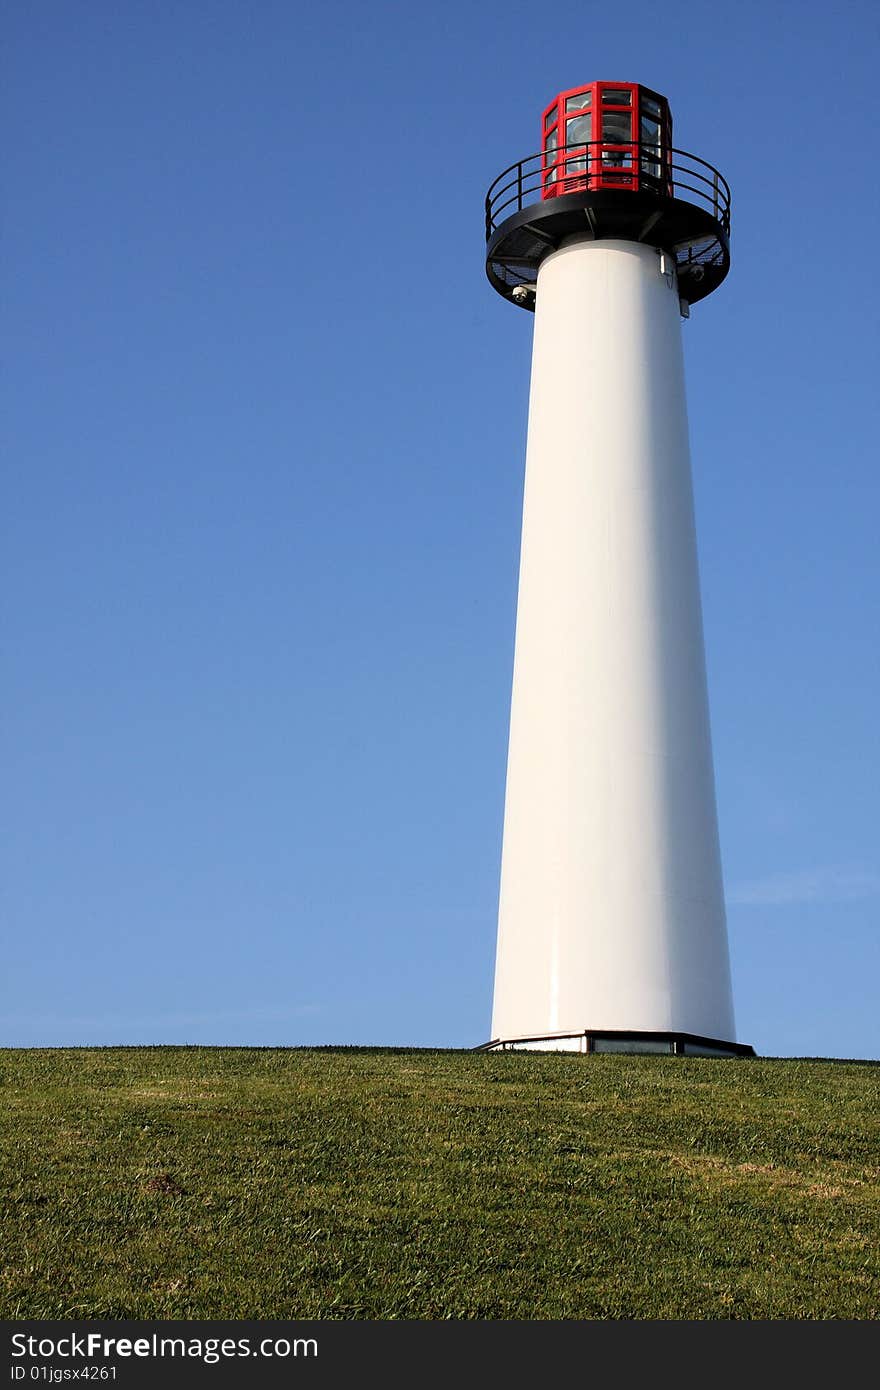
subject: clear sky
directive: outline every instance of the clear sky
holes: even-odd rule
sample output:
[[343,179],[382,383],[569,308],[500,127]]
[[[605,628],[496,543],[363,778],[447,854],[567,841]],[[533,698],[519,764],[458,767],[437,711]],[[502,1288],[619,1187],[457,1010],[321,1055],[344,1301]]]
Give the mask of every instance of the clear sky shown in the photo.
[[601,5],[505,5],[202,0],[10,0],[5,9],[3,332],[4,336],[4,971],[0,1041],[9,1045],[144,1042],[477,1045],[489,1035],[532,320],[494,295],[483,275],[482,197],[498,171],[537,148],[540,111],[558,90],[595,79],[638,80],[670,97],[677,144],[718,165],[733,187],[732,274],[684,326],[713,734],[739,1036],[765,1054],[880,1057],[880,839],[877,313],[877,7],[871,0]]

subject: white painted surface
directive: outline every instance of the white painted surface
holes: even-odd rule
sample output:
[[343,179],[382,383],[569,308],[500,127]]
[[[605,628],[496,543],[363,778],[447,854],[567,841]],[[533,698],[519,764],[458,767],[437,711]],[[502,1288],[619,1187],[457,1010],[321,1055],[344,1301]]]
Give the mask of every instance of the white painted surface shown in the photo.
[[591,1029],[689,1032],[733,1042],[735,1036],[716,816],[685,399],[678,290],[654,249],[632,243],[603,241],[568,244],[542,262],[537,287],[492,1038],[509,1039]]
[[518,1039],[507,1043],[508,1050],[523,1051],[548,1051],[585,1053],[587,1050],[586,1037],[582,1034],[574,1037],[542,1038],[538,1040],[526,1039]]

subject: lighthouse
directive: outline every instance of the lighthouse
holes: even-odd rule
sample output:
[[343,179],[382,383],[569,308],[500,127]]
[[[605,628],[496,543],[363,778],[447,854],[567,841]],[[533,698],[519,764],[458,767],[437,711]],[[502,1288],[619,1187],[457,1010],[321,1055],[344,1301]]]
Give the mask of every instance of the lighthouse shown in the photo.
[[681,339],[681,320],[722,283],[729,269],[730,190],[715,167],[674,147],[669,101],[641,84],[599,81],[560,92],[542,113],[539,151],[506,169],[490,187],[486,202],[487,274],[493,287],[516,307],[535,313],[492,1024],[488,1049],[653,1052],[718,1056],[752,1055],[752,1048],[736,1040],[717,822]]

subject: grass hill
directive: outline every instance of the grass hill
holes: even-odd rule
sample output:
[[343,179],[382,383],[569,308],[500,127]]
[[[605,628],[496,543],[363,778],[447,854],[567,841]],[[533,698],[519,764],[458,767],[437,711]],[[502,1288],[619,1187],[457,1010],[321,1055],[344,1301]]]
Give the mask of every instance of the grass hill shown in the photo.
[[0,1314],[5,1318],[681,1319],[877,1319],[880,1309],[880,1065],[812,1060],[716,1060],[662,1057],[538,1055],[380,1049],[117,1048],[2,1051]]

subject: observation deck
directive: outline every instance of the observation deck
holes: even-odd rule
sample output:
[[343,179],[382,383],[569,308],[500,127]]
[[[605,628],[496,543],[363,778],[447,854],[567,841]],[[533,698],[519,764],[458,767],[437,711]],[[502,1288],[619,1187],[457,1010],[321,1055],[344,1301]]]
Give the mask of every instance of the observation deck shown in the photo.
[[538,269],[543,259],[571,236],[592,240],[618,239],[650,245],[674,258],[680,298],[689,305],[703,299],[722,283],[730,267],[731,190],[722,174],[708,162],[671,144],[672,118],[665,98],[637,84],[599,82],[560,93],[542,115],[542,149],[508,167],[492,182],[485,200],[486,270],[491,284],[502,296],[532,310]]

